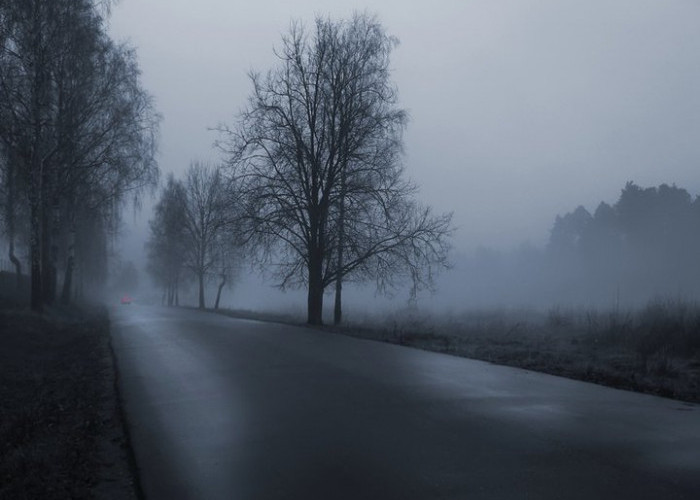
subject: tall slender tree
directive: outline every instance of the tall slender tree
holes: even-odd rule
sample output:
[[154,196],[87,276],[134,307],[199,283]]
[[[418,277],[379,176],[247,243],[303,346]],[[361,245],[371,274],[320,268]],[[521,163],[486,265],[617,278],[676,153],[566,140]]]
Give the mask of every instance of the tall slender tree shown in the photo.
[[[108,219],[114,219],[126,194],[138,192],[145,186],[153,186],[158,172],[154,157],[158,118],[152,107],[151,99],[141,88],[134,52],[127,47],[115,45],[107,36],[102,13],[110,3],[90,0],[7,0],[0,4],[0,138],[21,178],[28,201],[30,217],[31,304],[34,309],[41,309],[42,303],[52,301],[56,293],[58,246],[78,248],[71,240],[83,235],[74,222],[77,213],[88,211],[105,215],[106,221],[91,228],[108,228]],[[62,253],[69,255],[64,276],[64,299],[70,288],[74,258],[72,251],[65,247]]]
[[186,196],[183,185],[170,174],[154,209],[154,217],[150,222],[150,235],[146,245],[148,261],[147,269],[154,282],[163,288],[163,302],[170,306],[179,304],[179,290],[183,280],[186,249],[185,243],[186,233],[184,222],[186,216],[184,202]]
[[0,151],[0,191],[2,202],[2,226],[8,241],[8,258],[15,270],[17,291],[21,291],[22,283],[22,264],[16,250],[26,213],[26,209],[22,194],[22,188],[16,163],[9,159]]
[[226,184],[219,167],[214,167],[198,162],[193,162],[188,170],[184,183],[184,223],[186,238],[186,265],[197,279],[198,285],[198,308],[205,309],[205,281],[217,263],[217,256],[221,255],[217,248],[230,219],[231,214],[228,205],[229,199],[226,192]]

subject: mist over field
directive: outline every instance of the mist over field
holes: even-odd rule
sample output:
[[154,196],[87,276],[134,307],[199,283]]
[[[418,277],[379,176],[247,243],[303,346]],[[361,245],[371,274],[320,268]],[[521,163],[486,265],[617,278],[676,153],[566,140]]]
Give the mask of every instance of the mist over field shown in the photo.
[[[213,142],[222,140],[222,126],[235,128],[254,89],[248,73],[264,74],[278,65],[283,36],[295,22],[312,32],[316,15],[339,21],[361,11],[373,16],[394,44],[386,55],[386,81],[394,93],[386,98],[406,116],[394,124],[401,146],[392,160],[403,169],[401,176],[415,185],[414,201],[438,216],[452,213],[446,260],[421,278],[417,292],[408,274],[397,273],[393,283],[375,283],[368,269],[363,276],[347,276],[344,289],[349,320],[365,312],[409,308],[434,311],[457,311],[489,308],[638,307],[661,297],[694,301],[698,299],[697,216],[700,110],[696,89],[700,76],[696,61],[700,46],[693,21],[700,11],[690,2],[643,2],[589,3],[544,1],[532,6],[517,1],[446,3],[439,9],[420,4],[406,5],[387,0],[366,5],[307,0],[289,3],[261,2],[241,8],[219,0],[208,0],[192,6],[182,2],[138,2],[127,0],[112,5],[106,27],[117,42],[125,41],[137,51],[141,82],[161,118],[155,159],[161,172],[158,187],[142,193],[135,209],[127,196],[120,198],[120,216],[109,222],[104,250],[110,269],[97,273],[106,281],[108,302],[130,293],[136,301],[161,303],[164,291],[149,272],[149,238],[157,204],[169,174],[182,181],[193,161],[214,166],[230,163],[231,157]],[[273,262],[253,263],[260,250],[249,249],[237,256],[220,294],[222,307],[292,311],[302,315],[307,303],[305,284],[291,282],[280,292]],[[197,278],[189,271],[183,274],[180,292],[184,304],[198,304]],[[207,270],[203,280],[207,308],[213,305],[221,279]],[[29,233],[16,235],[16,252],[27,270],[29,263]],[[326,317],[332,308],[333,286],[325,284]],[[60,237],[59,260],[66,258],[67,234]],[[4,272],[15,270],[9,256],[0,260]]]
[[[640,207],[640,225],[648,224],[648,236],[632,235],[629,227],[618,227],[614,239],[592,245],[592,233],[583,238],[583,248],[557,248],[551,237],[556,218],[586,207],[582,219],[593,219],[601,201],[613,208],[630,180],[643,189],[668,185],[687,190],[692,204],[700,186],[697,175],[700,108],[693,89],[700,76],[693,62],[700,49],[691,19],[698,14],[690,3],[617,2],[610,3],[543,2],[533,7],[517,2],[446,4],[439,9],[418,5],[397,7],[391,2],[377,2],[369,8],[401,42],[392,55],[392,77],[410,117],[404,136],[406,173],[419,187],[418,199],[440,211],[454,212],[450,269],[437,274],[434,293],[420,291],[412,307],[455,310],[509,307],[549,308],[556,304],[586,307],[638,306],[661,296],[695,300],[698,293],[693,241],[684,241],[680,233],[697,233],[694,224],[673,220],[685,216],[670,209],[667,219],[650,213],[666,210],[657,206]],[[192,158],[217,156],[210,146],[216,135],[206,129],[231,120],[244,105],[250,86],[245,75],[248,69],[264,71],[275,63],[272,51],[292,19],[309,22],[317,12],[343,17],[364,7],[299,1],[287,7],[259,5],[235,12],[235,28],[224,23],[228,7],[211,1],[192,17],[182,5],[163,9],[166,24],[177,26],[191,47],[171,53],[164,39],[154,43],[147,15],[134,3],[124,2],[114,12],[113,29],[139,44],[145,81],[169,91],[155,96],[165,111],[160,165],[181,172]],[[304,309],[304,292],[274,290],[275,279],[260,280],[257,270],[244,264],[239,282],[221,300],[233,308]],[[360,286],[349,284],[345,298],[349,310],[399,309],[409,305],[410,293],[406,282],[385,297],[370,283]],[[145,211],[125,247],[144,266],[140,245],[147,232]],[[176,60],[212,78],[181,80]],[[664,223],[674,235],[667,248],[644,248],[666,242]],[[570,246],[579,246],[581,227],[571,229]],[[599,223],[588,232],[606,232]],[[230,57],[231,64],[217,64]]]
[[700,2],[689,0],[439,0],[434,2],[309,0],[0,0],[0,498],[552,498],[647,499],[700,497],[700,171]]
[[[695,302],[700,295],[700,271],[695,261],[700,249],[700,207],[696,197],[679,187],[664,185],[657,188],[642,188],[632,184],[621,189],[618,200],[606,200],[593,207],[573,206],[570,211],[552,218],[550,240],[538,247],[526,241],[518,246],[504,249],[481,246],[470,252],[455,248],[450,256],[451,267],[437,274],[432,290],[422,290],[413,298],[405,285],[383,293],[371,284],[350,284],[345,295],[349,319],[362,320],[368,312],[375,316],[383,311],[413,310],[440,314],[484,310],[527,310],[546,311],[556,306],[577,309],[595,308],[603,310],[636,309],[656,300],[666,300]],[[262,279],[257,269],[243,264],[230,288],[225,291],[222,303],[226,308],[274,311],[302,317],[305,297],[303,290],[277,290],[273,280]],[[150,301],[160,301],[159,294],[142,275],[135,293]],[[185,299],[193,305],[197,300],[193,293]],[[216,293],[215,287],[209,286],[209,297]]]

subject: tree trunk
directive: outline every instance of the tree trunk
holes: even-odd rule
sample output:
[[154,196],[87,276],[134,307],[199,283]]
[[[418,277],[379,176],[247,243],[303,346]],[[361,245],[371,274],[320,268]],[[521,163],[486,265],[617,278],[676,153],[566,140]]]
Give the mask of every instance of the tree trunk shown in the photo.
[[50,303],[56,302],[58,291],[58,242],[59,236],[58,221],[54,217],[57,215],[57,202],[54,208],[56,209],[51,211],[52,220],[50,220],[51,231],[50,236],[50,249],[49,262],[50,278],[49,295]]
[[68,251],[68,255],[65,274],[64,277],[63,288],[61,296],[61,302],[64,304],[70,304],[73,277],[75,245],[75,239],[76,233],[74,220],[69,233]]
[[30,203],[30,253],[31,287],[30,301],[31,309],[36,312],[43,312],[42,241],[42,226],[43,194],[44,190],[43,181],[43,163],[41,157],[43,112],[44,104],[41,99],[45,96],[46,86],[46,81],[44,77],[44,48],[42,44],[41,13],[41,4],[35,3],[33,7],[32,45],[30,51],[35,60],[35,65],[32,77],[31,100],[31,106],[30,110],[32,126],[31,154],[27,157],[30,177],[29,193]]
[[307,304],[307,323],[313,325],[322,325],[323,301],[322,265],[322,260],[318,251],[312,251],[308,269],[309,275],[309,282]]
[[49,305],[54,301],[51,293],[52,283],[50,255],[50,242],[48,212],[45,205],[42,210],[41,227],[41,255],[42,277],[42,292],[43,302],[48,305]]
[[42,293],[44,303],[49,305],[54,303],[56,288],[56,269],[53,261],[54,247],[54,233],[53,228],[55,224],[53,217],[50,192],[53,187],[52,180],[50,173],[51,169],[42,162],[41,175],[41,200],[42,206],[41,223],[42,227],[41,232],[41,254],[42,276]]
[[323,323],[322,319],[323,299],[323,288],[317,284],[315,285],[309,284],[307,304],[308,308],[307,323],[311,325],[322,325]]
[[342,277],[338,276],[336,280],[335,287],[335,292],[334,315],[334,325],[339,325],[342,321]]
[[7,183],[7,192],[5,212],[7,219],[7,234],[9,241],[9,249],[8,256],[15,269],[16,275],[16,281],[17,291],[20,291],[22,284],[21,276],[22,276],[21,262],[16,256],[14,252],[15,248],[15,199],[17,187],[15,183],[15,165],[13,159],[7,159],[8,170]]
[[339,211],[338,232],[337,254],[335,292],[334,317],[334,325],[339,325],[342,320],[342,286],[344,258],[343,251],[344,251],[345,229],[344,225],[345,213],[345,171],[347,163],[341,176],[341,191]]
[[9,258],[15,268],[16,276],[16,286],[18,291],[22,288],[22,275],[21,262],[16,256],[14,252],[14,230],[9,236],[10,240],[9,245]]
[[178,307],[180,306],[179,299],[179,277],[175,282],[175,306]]
[[35,192],[31,197],[30,202],[30,260],[31,282],[30,303],[32,311],[41,312],[43,308],[42,292],[41,255],[41,206],[39,194]]
[[81,300],[84,295],[84,286],[85,288],[84,279],[84,266],[79,266],[75,267],[75,262],[74,265],[74,273],[78,278],[77,284],[74,296],[75,300]]
[[222,274],[221,276],[222,280],[219,285],[218,287],[216,299],[214,309],[218,311],[220,300],[220,298],[222,290],[226,283],[226,274]]
[[204,290],[204,273],[200,273],[198,277],[199,281],[199,306],[198,304],[199,309],[204,309],[205,307]]
[[74,256],[70,255],[67,260],[66,270],[65,273],[61,298],[61,302],[64,304],[69,304],[70,302],[73,272],[74,260]]

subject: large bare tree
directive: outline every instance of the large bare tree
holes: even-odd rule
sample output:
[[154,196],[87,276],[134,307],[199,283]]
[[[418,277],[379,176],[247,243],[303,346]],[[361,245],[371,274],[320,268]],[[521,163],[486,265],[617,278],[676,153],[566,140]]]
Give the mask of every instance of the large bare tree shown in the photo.
[[419,288],[431,285],[433,267],[446,264],[450,214],[433,217],[429,209],[420,206],[413,200],[418,188],[405,179],[401,162],[402,144],[401,135],[406,123],[406,112],[397,107],[397,91],[390,78],[390,55],[396,41],[386,35],[382,26],[376,19],[365,15],[356,15],[351,21],[343,23],[322,22],[321,31],[331,49],[332,56],[325,68],[327,101],[331,109],[326,127],[333,132],[340,180],[333,192],[332,215],[334,234],[332,249],[334,256],[323,275],[326,283],[335,282],[334,323],[339,324],[342,318],[342,283],[344,279],[375,280],[381,290],[393,285],[396,277],[408,274],[412,282],[413,292]]
[[351,276],[357,279],[378,278],[380,286],[390,284],[395,276],[408,273],[417,287],[428,283],[435,265],[445,265],[451,215],[434,216],[413,201],[415,186],[404,180],[400,161],[405,112],[397,107],[396,89],[390,81],[389,56],[396,42],[373,16],[358,13],[346,22],[317,17],[313,30],[307,32],[302,24],[293,24],[277,53],[280,64],[264,75],[252,73],[253,92],[236,128],[223,128],[222,148],[231,154],[230,165],[241,183],[246,207],[243,217],[252,240],[259,245],[262,264],[273,267],[282,287],[301,285],[308,286],[307,319],[310,324],[322,324],[324,290],[331,284],[336,283],[336,320],[340,322],[342,279]]

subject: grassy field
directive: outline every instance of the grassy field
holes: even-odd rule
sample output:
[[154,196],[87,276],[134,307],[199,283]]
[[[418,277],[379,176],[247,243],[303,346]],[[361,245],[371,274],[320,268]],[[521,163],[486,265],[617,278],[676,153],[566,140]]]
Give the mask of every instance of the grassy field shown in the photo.
[[136,498],[136,489],[128,460],[127,443],[115,386],[115,371],[109,347],[109,322],[105,311],[100,309],[55,308],[41,316],[6,306],[0,308],[0,497],[17,499]]
[[609,310],[553,308],[546,312],[499,310],[470,312],[457,315],[432,316],[408,311],[396,313],[389,317],[368,317],[358,323],[338,329],[343,333],[534,370],[586,381],[693,402],[700,402],[700,305],[682,301],[664,301],[658,300],[636,310]]
[[[546,312],[523,310],[504,310],[473,311],[460,314],[432,315],[410,309],[382,315],[368,315],[339,327],[325,326],[326,330],[348,335],[404,345],[538,371],[625,389],[654,394],[700,404],[700,305],[682,301],[664,301],[658,300],[636,310],[609,310],[553,308]],[[300,325],[304,319],[300,316],[244,311],[219,311],[232,316]]]

